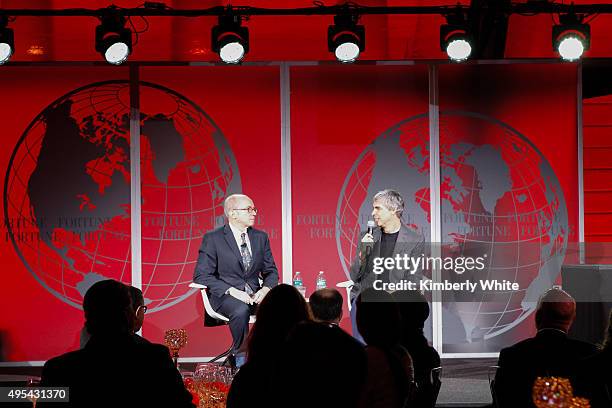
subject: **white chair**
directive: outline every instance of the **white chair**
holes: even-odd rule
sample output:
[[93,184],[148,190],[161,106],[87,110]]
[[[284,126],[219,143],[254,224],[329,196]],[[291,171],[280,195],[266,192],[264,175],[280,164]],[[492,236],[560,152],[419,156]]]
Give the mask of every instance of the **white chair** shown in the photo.
[[[193,282],[188,286],[192,288],[199,289],[203,300],[205,316],[204,321],[204,326],[208,327],[212,327],[229,324],[229,318],[215,311],[212,306],[209,299],[207,292],[207,286]],[[231,351],[231,344],[230,348],[221,354],[213,358],[210,362],[214,362],[222,358],[227,356]],[[249,319],[249,323],[252,324],[256,321],[255,315],[251,315]]]
[[496,366],[489,366],[487,372],[490,390],[492,398],[492,406],[495,408],[499,407],[495,390],[495,379],[498,369],[499,371],[499,366],[495,365]]
[[350,295],[352,287],[354,286],[354,282],[352,280],[348,280],[348,281],[339,282],[336,286],[339,288],[343,288],[346,290],[348,310],[350,314],[352,306],[350,299]]
[[441,387],[442,382],[441,381],[442,371],[442,367],[436,367],[431,370],[430,376],[432,384],[432,403],[431,407],[434,408],[436,407],[437,398],[438,398]]
[[[213,309],[207,294],[207,286],[200,284],[196,283],[192,283],[188,286],[192,288],[200,289],[203,301],[205,311],[206,315],[218,321],[225,322],[220,324],[225,324],[229,322],[229,318],[217,312]],[[253,324],[256,320],[254,315],[251,315],[249,319],[249,323]]]

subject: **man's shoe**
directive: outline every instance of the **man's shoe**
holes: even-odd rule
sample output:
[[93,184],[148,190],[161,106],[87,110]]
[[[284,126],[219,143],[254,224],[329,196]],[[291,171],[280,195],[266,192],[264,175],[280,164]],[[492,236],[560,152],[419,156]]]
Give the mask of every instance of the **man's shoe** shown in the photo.
[[244,352],[238,352],[235,356],[235,360],[236,368],[240,369],[246,362],[246,353]]
[[237,368],[236,367],[236,356],[233,354],[229,354],[226,358],[222,365],[222,366],[229,367],[233,369]]

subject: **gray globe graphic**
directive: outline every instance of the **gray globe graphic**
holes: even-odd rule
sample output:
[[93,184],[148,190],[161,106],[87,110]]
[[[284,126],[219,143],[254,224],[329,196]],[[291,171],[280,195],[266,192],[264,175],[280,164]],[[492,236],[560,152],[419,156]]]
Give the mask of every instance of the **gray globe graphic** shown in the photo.
[[[527,138],[506,124],[476,113],[448,111],[440,113],[440,124],[442,256],[463,257],[485,256],[487,260],[484,271],[458,273],[445,271],[441,279],[453,282],[488,280],[507,281],[519,283],[520,290],[460,292],[442,291],[444,343],[463,343],[485,340],[509,331],[532,313],[540,295],[554,284],[559,275],[567,247],[569,231],[567,209],[561,185],[547,160]],[[387,187],[400,191],[405,201],[404,223],[422,231],[426,241],[430,241],[429,124],[427,115],[419,115],[398,123],[376,138],[359,156],[346,177],[337,205],[336,239],[339,257],[346,274],[355,256],[361,232],[365,230],[372,209],[371,196]],[[424,274],[431,279],[430,270]],[[452,325],[452,333],[445,330]]]
[[[54,296],[79,309],[85,293],[92,284],[102,279],[113,278],[129,284],[131,280],[130,125],[130,86],[128,81],[106,81],[85,86],[58,98],[33,119],[14,149],[5,181],[4,210],[11,240],[18,255],[37,281]],[[140,82],[141,251],[142,287],[146,303],[151,311],[159,311],[175,305],[195,292],[189,288],[203,233],[214,227],[223,213],[223,201],[227,195],[241,190],[240,174],[233,152],[219,128],[201,108],[180,94],[156,84]]]

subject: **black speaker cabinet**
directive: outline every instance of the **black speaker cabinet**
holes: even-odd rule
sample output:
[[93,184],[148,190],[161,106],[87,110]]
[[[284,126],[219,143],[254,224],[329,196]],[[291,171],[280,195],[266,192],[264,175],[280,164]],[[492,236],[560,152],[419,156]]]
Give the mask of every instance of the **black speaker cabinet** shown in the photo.
[[609,318],[608,318],[612,304],[612,265],[592,265],[583,264],[579,265],[563,265],[562,270],[562,288],[573,296],[577,303],[576,319],[569,333],[571,337],[593,343],[599,343],[603,341]]

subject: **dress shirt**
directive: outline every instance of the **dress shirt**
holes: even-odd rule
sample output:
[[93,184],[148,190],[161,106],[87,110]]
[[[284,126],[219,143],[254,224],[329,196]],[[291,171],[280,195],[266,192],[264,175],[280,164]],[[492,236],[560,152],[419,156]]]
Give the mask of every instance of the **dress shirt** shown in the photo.
[[245,239],[249,253],[253,254],[248,234],[248,228],[241,230],[239,229],[231,223],[229,223],[229,225],[234,237],[237,244],[239,250],[242,244],[242,238],[241,236],[244,232],[245,236]]

